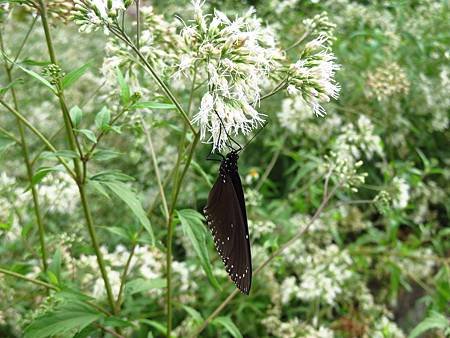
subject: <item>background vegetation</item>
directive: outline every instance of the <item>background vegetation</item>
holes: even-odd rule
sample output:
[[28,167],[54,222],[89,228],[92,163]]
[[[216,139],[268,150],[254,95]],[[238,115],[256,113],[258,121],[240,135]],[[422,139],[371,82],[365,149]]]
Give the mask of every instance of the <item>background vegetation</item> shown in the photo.
[[[258,268],[249,297],[236,292],[224,271],[200,213],[219,167],[205,159],[212,146],[198,142],[198,135],[189,130],[167,93],[148,72],[151,67],[169,85],[190,121],[199,109],[205,90],[202,73],[176,76],[187,50],[177,48],[175,37],[196,13],[187,1],[141,2],[141,59],[113,34],[105,35],[102,29],[86,34],[71,20],[72,1],[58,0],[46,2],[48,25],[42,20],[42,1],[37,1],[37,11],[29,1],[1,1],[1,43],[3,67],[0,76],[0,337],[121,337],[165,337],[169,329],[173,337],[387,337],[450,336],[449,306],[450,296],[449,164],[450,16],[448,1],[361,1],[339,0],[307,1],[208,1],[202,10],[211,14],[216,7],[230,17],[243,16],[252,5],[263,24],[271,27],[288,59],[297,60],[306,43],[321,34],[328,34],[340,68],[335,77],[341,87],[339,99],[326,103],[327,116],[317,117],[295,97],[282,90],[261,101],[259,109],[271,121],[240,156],[239,166],[246,194],[254,267]],[[124,18],[129,36],[135,37],[136,11],[133,3]],[[275,78],[263,92],[268,94],[277,82]],[[50,53],[46,26],[51,33]],[[105,274],[110,284],[105,288]]]

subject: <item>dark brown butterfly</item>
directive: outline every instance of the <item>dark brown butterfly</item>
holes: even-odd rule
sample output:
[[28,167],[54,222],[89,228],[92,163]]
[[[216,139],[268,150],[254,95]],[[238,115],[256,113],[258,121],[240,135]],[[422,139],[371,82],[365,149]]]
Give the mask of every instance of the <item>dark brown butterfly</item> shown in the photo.
[[245,200],[242,186],[237,164],[239,150],[233,150],[225,156],[227,157],[222,156],[218,178],[210,191],[206,207],[204,209],[204,213],[209,227],[213,236],[216,248],[223,262],[230,277],[241,292],[248,295],[250,291],[252,279],[252,271],[251,254]]

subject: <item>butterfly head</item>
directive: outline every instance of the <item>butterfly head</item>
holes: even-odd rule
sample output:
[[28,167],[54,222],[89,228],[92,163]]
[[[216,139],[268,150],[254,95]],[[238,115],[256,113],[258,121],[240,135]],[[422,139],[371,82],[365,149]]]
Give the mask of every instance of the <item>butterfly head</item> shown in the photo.
[[236,151],[232,151],[230,152],[226,155],[226,159],[224,160],[228,160],[230,162],[237,162],[237,161],[239,157],[238,152]]

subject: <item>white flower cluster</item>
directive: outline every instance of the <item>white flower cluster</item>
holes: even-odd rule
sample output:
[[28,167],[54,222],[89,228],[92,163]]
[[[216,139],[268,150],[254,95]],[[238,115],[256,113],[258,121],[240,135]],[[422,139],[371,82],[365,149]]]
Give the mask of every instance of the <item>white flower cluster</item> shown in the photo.
[[282,283],[281,290],[283,303],[287,303],[293,298],[301,299],[306,301],[319,300],[329,305],[335,304],[336,298],[342,291],[342,287],[353,275],[350,269],[352,261],[348,253],[339,249],[336,245],[332,244],[324,248],[313,245],[309,246],[307,253],[298,257],[296,262],[299,267],[303,267],[298,282],[295,277],[287,277]]
[[288,84],[287,90],[290,95],[299,96],[303,103],[306,109],[318,116],[323,116],[327,113],[321,104],[329,102],[331,98],[337,99],[339,95],[340,87],[334,79],[335,73],[340,67],[335,61],[336,59],[334,55],[329,49],[329,36],[322,34],[313,40],[307,43],[298,61],[290,66],[287,79]]
[[382,316],[375,324],[373,330],[372,328],[371,337],[376,338],[405,338],[405,334],[402,331],[396,324],[396,323],[391,320],[386,316]]
[[100,28],[104,28],[105,35],[107,32],[107,25],[112,23],[118,17],[120,13],[125,11],[133,2],[133,0],[74,0],[75,6],[73,16],[76,24],[80,25],[80,31],[90,33],[88,32],[94,31]]
[[392,189],[391,187],[392,195],[391,193],[393,207],[397,209],[403,209],[407,207],[409,199],[410,199],[410,192],[409,194],[410,189],[409,185],[405,179],[401,177],[395,177],[392,181]]
[[383,152],[381,138],[374,132],[374,126],[369,118],[365,115],[361,115],[355,125],[351,123],[344,126],[341,134],[337,137],[334,148],[340,157],[345,158],[353,158],[354,160],[358,160],[362,158],[362,153],[366,158],[371,159],[375,153],[376,155],[383,156]]
[[[253,129],[261,125],[265,118],[255,108],[259,101],[262,84],[268,81],[270,72],[278,66],[278,61],[281,57],[281,52],[277,47],[273,32],[269,28],[262,25],[260,20],[255,17],[252,9],[242,16],[231,20],[222,12],[215,10],[212,16],[204,15],[202,8],[203,2],[194,1],[195,17],[194,22],[184,28],[181,33],[185,44],[185,52],[180,59],[179,72],[184,73],[202,64],[205,70],[208,84],[208,91],[202,96],[199,112],[193,117],[193,122],[200,125],[201,139],[209,143],[213,143],[215,149],[222,149],[228,141],[228,135],[247,134]],[[207,137],[207,133],[211,133],[211,137]]]
[[276,227],[275,222],[274,224],[271,220],[255,221],[249,219],[248,222],[250,233],[252,234],[252,238],[255,240],[260,238],[268,234],[272,234]]
[[42,202],[44,202],[50,212],[65,214],[73,214],[77,207],[79,199],[79,193],[77,188],[70,176],[68,174],[61,172],[50,174],[38,184],[38,193]]

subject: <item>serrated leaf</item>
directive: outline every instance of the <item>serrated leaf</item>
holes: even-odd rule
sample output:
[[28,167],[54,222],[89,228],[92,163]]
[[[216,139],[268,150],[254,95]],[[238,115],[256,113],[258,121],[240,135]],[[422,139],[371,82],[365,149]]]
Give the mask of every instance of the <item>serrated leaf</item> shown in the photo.
[[93,131],[86,129],[73,129],[77,132],[83,135],[91,142],[95,144],[96,142],[97,144],[97,139],[95,133]]
[[214,319],[212,323],[218,325],[222,326],[235,338],[241,338],[243,337],[236,325],[233,322],[230,317],[226,317],[222,316],[223,317],[218,317]]
[[96,116],[95,118],[95,122],[97,129],[102,130],[106,130],[106,129],[109,125],[111,119],[111,115],[109,110],[105,107],[104,106]]
[[138,293],[147,291],[153,289],[158,289],[165,288],[166,286],[166,280],[162,278],[158,278],[147,280],[149,279],[137,278],[126,283],[125,288],[125,293],[128,295],[132,295]]
[[73,84],[86,73],[87,70],[91,67],[92,63],[88,61],[88,63],[66,74],[62,80],[62,88],[65,89],[69,87]]
[[131,108],[132,109],[146,109],[144,108],[151,109],[175,109],[176,107],[175,105],[166,103],[154,102],[148,101],[150,102],[138,102],[132,105]]
[[207,239],[208,234],[206,228],[203,223],[204,218],[201,214],[194,210],[190,209],[178,210],[177,215],[181,223],[183,231],[188,237],[191,242],[203,269],[208,278],[209,281],[216,289],[221,290],[220,286],[217,281],[212,272],[212,268],[208,254]]
[[19,68],[42,83],[49,88],[55,93],[56,92],[55,88],[50,82],[40,75],[35,72],[24,67],[19,64],[16,64]]
[[437,329],[446,330],[450,329],[450,320],[443,315],[435,311],[431,311],[431,313],[410,332],[408,338],[415,338],[423,333],[432,329]]
[[130,101],[131,94],[130,89],[128,85],[125,80],[124,76],[119,68],[117,68],[116,75],[117,73],[117,78],[120,88],[121,92],[120,93],[120,97],[122,105],[126,106]]
[[125,183],[117,181],[98,181],[102,184],[108,188],[119,198],[127,205],[145,229],[149,234],[151,238],[153,245],[155,240],[153,230],[150,222],[146,215],[146,213],[143,208],[142,205],[137,196]]
[[80,124],[82,119],[83,113],[81,109],[77,106],[74,106],[74,107],[70,109],[69,113],[72,123],[74,127],[78,127]]
[[57,335],[61,335],[73,330],[80,331],[102,317],[102,314],[85,304],[78,302],[71,301],[70,304],[68,303],[59,306],[53,311],[37,318],[25,329],[24,338],[43,338]]

